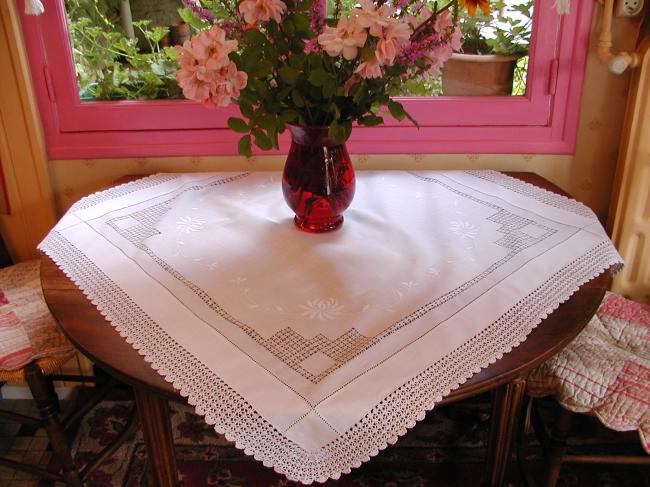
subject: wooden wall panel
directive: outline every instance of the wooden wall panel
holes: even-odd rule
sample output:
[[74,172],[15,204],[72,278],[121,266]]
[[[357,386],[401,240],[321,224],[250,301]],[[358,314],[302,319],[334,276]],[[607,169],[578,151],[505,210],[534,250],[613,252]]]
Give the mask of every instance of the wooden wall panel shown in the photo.
[[38,115],[32,90],[15,3],[11,0],[0,0],[0,85],[0,160],[5,181],[10,211],[9,215],[0,215],[0,230],[5,240],[15,261],[36,257],[36,246],[54,224],[55,218],[52,193]]
[[641,65],[635,72],[631,88],[621,145],[619,163],[617,170],[609,224],[613,240],[626,262],[625,269],[614,279],[613,290],[637,301],[650,303],[650,38],[646,38],[641,48],[644,53]]

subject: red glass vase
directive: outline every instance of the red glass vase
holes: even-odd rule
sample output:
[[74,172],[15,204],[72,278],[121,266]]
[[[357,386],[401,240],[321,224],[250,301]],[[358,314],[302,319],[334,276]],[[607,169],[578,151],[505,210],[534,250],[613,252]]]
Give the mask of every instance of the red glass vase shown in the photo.
[[335,230],[341,226],[344,219],[342,214],[349,206],[353,198],[355,190],[355,175],[346,146],[328,138],[328,127],[305,127],[289,125],[292,141],[283,172],[282,187],[285,200],[290,208],[295,212],[294,222],[300,229],[308,232],[319,233]]

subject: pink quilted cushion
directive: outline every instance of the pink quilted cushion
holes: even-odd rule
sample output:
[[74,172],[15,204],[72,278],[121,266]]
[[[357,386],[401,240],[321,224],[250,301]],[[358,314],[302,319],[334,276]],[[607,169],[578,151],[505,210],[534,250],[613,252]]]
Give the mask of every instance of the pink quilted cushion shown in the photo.
[[638,430],[644,448],[650,455],[650,306],[637,303],[608,292],[595,316],[576,339],[560,353],[535,370],[528,379],[528,393],[536,397],[553,394],[561,405],[570,411],[594,414],[605,426],[618,431]]
[[39,273],[40,261],[29,261],[0,269],[0,370],[7,371],[20,369],[34,360],[46,357],[61,359],[72,355],[75,351],[59,330],[44,301],[41,289]]

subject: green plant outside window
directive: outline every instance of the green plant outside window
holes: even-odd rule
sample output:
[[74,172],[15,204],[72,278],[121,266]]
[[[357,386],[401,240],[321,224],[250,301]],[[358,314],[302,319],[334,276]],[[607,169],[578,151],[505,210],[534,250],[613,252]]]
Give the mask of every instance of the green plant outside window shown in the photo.
[[[151,20],[140,20],[132,22],[135,35],[132,39],[123,28],[120,16],[120,0],[65,0],[69,31],[80,96],[81,100],[136,100],[182,98],[175,79],[176,63],[176,51],[167,45],[169,41],[169,28],[165,26],[153,26]],[[494,11],[488,16],[479,12],[473,17],[466,16],[461,19],[464,52],[506,54],[522,56],[517,63],[511,95],[523,95],[525,91],[528,59],[527,55],[532,25],[532,0],[499,0],[491,2]],[[406,96],[436,96],[442,94],[440,78],[411,81],[399,95]],[[188,8],[179,8],[177,12],[179,21],[187,23],[195,31],[205,26],[205,22],[199,18]],[[232,17],[221,6],[219,0],[203,0],[200,4],[222,17]],[[347,11],[357,4],[356,0],[341,0],[341,11]],[[330,13],[335,2],[327,0],[327,8]]]

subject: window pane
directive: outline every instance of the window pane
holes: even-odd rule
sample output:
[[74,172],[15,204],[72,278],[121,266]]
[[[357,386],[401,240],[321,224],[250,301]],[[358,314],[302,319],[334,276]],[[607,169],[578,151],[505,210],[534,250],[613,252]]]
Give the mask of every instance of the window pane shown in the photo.
[[[397,95],[408,96],[433,96],[446,95],[455,96],[524,95],[526,90],[529,47],[532,34],[533,0],[491,0],[491,14],[485,14],[478,8],[474,16],[470,16],[464,8],[459,11],[463,48],[447,62],[441,76],[425,79],[409,81]],[[358,5],[357,0],[342,0],[337,4],[337,0],[327,0],[327,11],[330,16],[335,16],[338,7],[343,17],[349,15],[351,9]],[[438,6],[446,5],[443,0]]]
[[[209,23],[209,17],[224,18],[227,14],[216,0],[127,0],[65,0],[70,40],[72,45],[80,99],[86,100],[161,99],[182,97],[175,80],[175,53],[171,46],[182,42],[198,28]],[[447,62],[441,76],[410,80],[395,95],[405,96],[524,95],[526,91],[529,42],[532,28],[533,0],[493,0],[491,13],[487,15],[478,9],[475,16],[471,18],[462,8],[460,22],[463,35],[462,53],[456,54]],[[351,9],[358,5],[358,0],[326,0],[328,15],[334,16],[337,6],[343,16],[349,15]],[[193,7],[194,12],[204,16],[206,22],[201,23],[184,4]],[[409,5],[422,5],[419,1]]]
[[176,64],[170,44],[181,43],[189,34],[189,26],[180,24],[179,1],[169,0],[65,0],[69,34],[72,47],[80,98],[85,101],[90,100],[153,99],[181,97],[175,79]]

